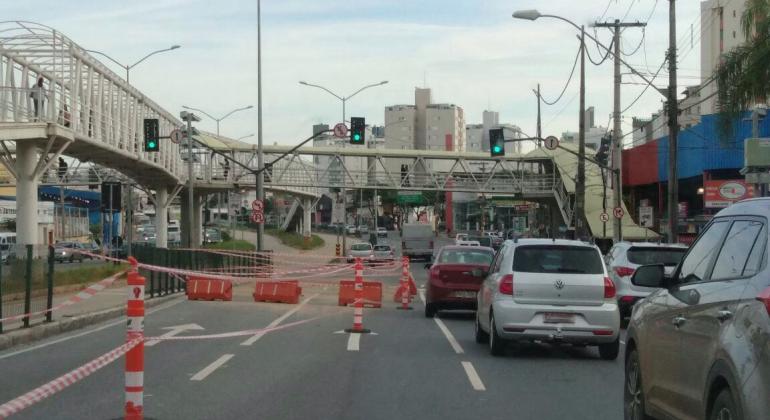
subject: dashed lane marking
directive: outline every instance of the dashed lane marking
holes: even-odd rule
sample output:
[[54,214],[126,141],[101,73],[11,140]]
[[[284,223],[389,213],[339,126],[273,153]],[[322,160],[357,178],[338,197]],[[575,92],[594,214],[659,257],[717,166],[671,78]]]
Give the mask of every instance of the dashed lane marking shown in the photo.
[[445,325],[442,320],[434,316],[434,320],[449,342],[451,346],[457,354],[463,354],[464,351],[449,329]]
[[350,333],[347,345],[347,350],[350,351],[359,351],[360,347],[360,339],[362,334],[358,333]]
[[479,391],[485,391],[486,389],[482,381],[474,367],[471,362],[467,361],[462,361],[461,363],[464,370],[474,390]]
[[203,369],[190,378],[191,381],[201,381],[203,380],[217,369],[224,365],[228,361],[235,355],[232,354],[225,354]]

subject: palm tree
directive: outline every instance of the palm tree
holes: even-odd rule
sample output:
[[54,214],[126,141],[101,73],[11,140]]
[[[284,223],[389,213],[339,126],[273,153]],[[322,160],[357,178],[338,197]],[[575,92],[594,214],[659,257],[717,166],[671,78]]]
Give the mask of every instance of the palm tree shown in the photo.
[[746,0],[746,9],[742,16],[742,27],[746,43],[733,49],[724,55],[721,62],[716,71],[715,80],[718,85],[718,95],[720,127],[725,135],[729,133],[733,122],[742,111],[756,102],[770,97],[770,0]]

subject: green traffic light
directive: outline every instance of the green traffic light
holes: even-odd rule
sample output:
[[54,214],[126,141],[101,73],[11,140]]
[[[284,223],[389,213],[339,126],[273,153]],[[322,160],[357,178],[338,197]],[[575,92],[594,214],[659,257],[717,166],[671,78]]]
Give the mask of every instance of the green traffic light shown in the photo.
[[156,143],[154,142],[150,142],[149,144],[149,148],[155,149],[154,148],[156,147]]
[[354,141],[360,141],[361,137],[361,135],[357,133],[355,135],[354,133],[353,139],[354,137]]
[[501,147],[499,146],[495,146],[494,148],[494,152],[497,153],[501,152]]

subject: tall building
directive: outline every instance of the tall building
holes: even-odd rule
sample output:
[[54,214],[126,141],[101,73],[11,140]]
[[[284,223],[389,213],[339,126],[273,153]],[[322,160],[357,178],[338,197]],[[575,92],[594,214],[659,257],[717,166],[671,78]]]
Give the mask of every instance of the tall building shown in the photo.
[[[741,25],[742,14],[745,9],[745,0],[706,0],[701,3],[701,67],[701,79],[704,83],[709,82],[724,53],[746,42]],[[717,85],[714,81],[705,85],[699,93],[702,98],[710,97],[697,106],[699,115],[712,114],[718,112],[715,96],[710,96],[716,91]]]
[[428,150],[445,151],[453,151],[464,150],[465,142],[465,124],[464,113],[462,108],[453,104],[429,104],[426,108],[425,118],[426,120],[426,144],[424,149]]
[[415,149],[416,119],[416,107],[413,105],[394,105],[385,108],[384,125],[384,132],[386,148],[393,149]]
[[393,105],[385,108],[385,139],[386,147],[400,149],[435,150],[465,150],[465,123],[464,112],[462,108],[453,104],[432,104],[432,94],[430,88],[415,88],[415,105]]

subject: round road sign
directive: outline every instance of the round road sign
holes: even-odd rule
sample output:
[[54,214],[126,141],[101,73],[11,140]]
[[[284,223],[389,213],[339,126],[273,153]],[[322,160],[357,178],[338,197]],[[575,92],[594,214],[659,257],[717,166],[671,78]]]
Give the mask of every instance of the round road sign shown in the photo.
[[343,138],[347,136],[348,130],[347,126],[343,123],[339,123],[334,126],[334,136],[338,138]]
[[253,202],[252,200],[252,207],[253,211],[258,212],[263,212],[264,208],[264,205],[262,201],[257,199],[256,198]]
[[544,139],[544,144],[546,148],[550,150],[554,150],[558,148],[559,144],[559,141],[557,137],[553,136],[549,136]]
[[261,212],[252,212],[250,219],[253,223],[260,224],[264,223],[264,214]]
[[171,141],[176,144],[179,144],[184,136],[183,132],[178,129],[176,129],[171,132],[170,137]]
[[622,208],[620,207],[615,207],[613,210],[613,216],[618,219],[620,219],[624,216],[624,212]]
[[609,221],[609,216],[606,212],[602,212],[600,215],[600,220],[605,223]]

